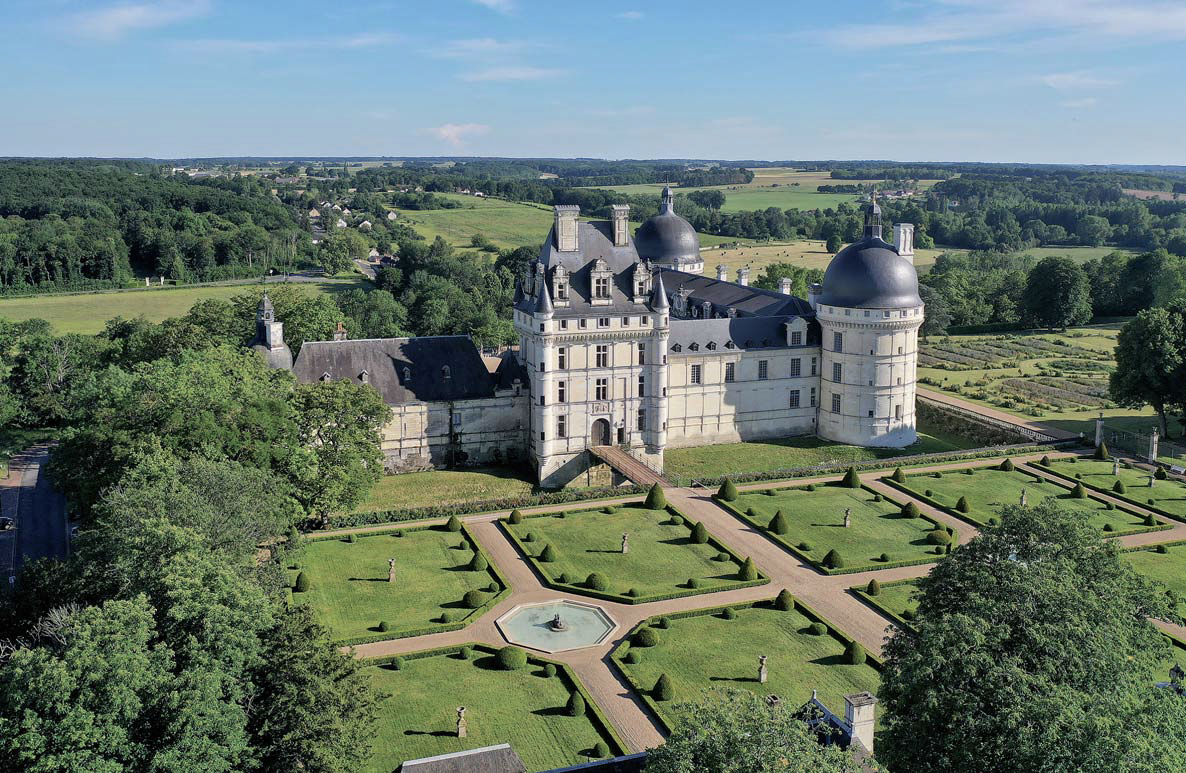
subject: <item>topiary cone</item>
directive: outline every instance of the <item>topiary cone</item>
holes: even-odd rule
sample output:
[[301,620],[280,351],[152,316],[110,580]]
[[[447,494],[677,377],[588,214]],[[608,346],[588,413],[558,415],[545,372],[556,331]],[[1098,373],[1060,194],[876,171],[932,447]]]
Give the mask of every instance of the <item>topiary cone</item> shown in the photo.
[[845,487],[852,488],[861,488],[861,482],[858,474],[854,466],[850,466],[846,472],[842,482]]
[[673,688],[669,677],[664,673],[658,679],[652,691],[653,698],[658,701],[669,701],[673,699]]
[[897,467],[891,477],[891,479],[899,483],[905,483],[906,477],[901,467]]
[[778,594],[774,602],[775,608],[781,611],[789,611],[793,609],[794,605],[794,600],[793,596],[788,590],[784,588]]
[[1007,457],[1003,460],[999,466],[999,469],[1003,471],[1013,471],[1015,468],[1012,459]]
[[785,535],[789,529],[789,525],[787,519],[779,509],[768,525],[768,529],[773,533],[779,535]]
[[584,716],[586,712],[586,703],[582,696],[577,692],[571,693],[566,707],[568,715],[572,717],[577,717]]
[[310,582],[305,572],[301,571],[297,576],[294,585],[295,592],[303,593],[308,591],[310,588]]
[[864,649],[859,643],[852,641],[847,646],[845,652],[845,656],[848,663],[852,665],[863,665],[866,661],[866,653]]
[[825,567],[833,569],[843,568],[844,564],[842,557],[836,549],[830,549],[824,558],[822,562]]
[[706,544],[708,541],[708,533],[706,528],[702,522],[697,522],[692,530],[692,540],[697,544]]
[[876,596],[880,594],[881,587],[877,579],[871,579],[868,584],[866,591],[869,596]]
[[508,520],[510,524],[521,524],[523,520],[523,515],[519,509],[513,509],[510,514]]
[[539,556],[539,560],[542,562],[549,563],[556,561],[556,552],[550,543],[545,545]]
[[1109,451],[1105,441],[1101,441],[1101,443],[1096,447],[1095,451],[1094,458],[1098,460],[1106,460],[1110,459]]
[[1071,497],[1078,499],[1083,499],[1087,498],[1087,492],[1083,482],[1077,482],[1072,492]]
[[663,490],[659,484],[655,482],[650,489],[645,500],[645,508],[652,510],[662,510],[666,508],[667,504]]
[[743,581],[753,581],[758,579],[758,573],[751,557],[747,557],[744,561],[739,572],[739,579]]
[[737,499],[738,493],[735,485],[730,479],[726,478],[721,485],[718,491],[718,498],[724,501],[731,502]]
[[966,496],[961,496],[958,501],[956,507],[957,510],[962,513],[968,513],[970,510],[970,506]]

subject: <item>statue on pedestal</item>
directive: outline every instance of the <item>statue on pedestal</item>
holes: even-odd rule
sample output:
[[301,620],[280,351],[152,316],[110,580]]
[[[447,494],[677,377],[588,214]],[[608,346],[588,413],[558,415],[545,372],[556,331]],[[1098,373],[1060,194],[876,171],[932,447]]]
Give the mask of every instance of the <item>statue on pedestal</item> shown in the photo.
[[768,675],[767,662],[767,655],[759,655],[759,672],[758,681],[763,684],[767,682]]
[[457,728],[456,732],[458,738],[466,738],[468,733],[467,722],[465,717],[466,707],[460,706],[457,710]]

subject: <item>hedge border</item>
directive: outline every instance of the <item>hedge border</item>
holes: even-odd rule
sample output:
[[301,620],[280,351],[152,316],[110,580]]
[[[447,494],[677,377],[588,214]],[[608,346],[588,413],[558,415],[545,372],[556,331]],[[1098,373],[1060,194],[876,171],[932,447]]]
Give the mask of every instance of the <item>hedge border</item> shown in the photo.
[[1112,490],[1092,483],[1076,479],[1072,476],[1053,469],[1049,466],[1041,464],[1040,460],[1036,462],[1026,462],[1025,464],[1049,473],[1058,478],[1076,483],[1083,483],[1084,487],[1099,493],[1105,494],[1119,500],[1178,522],[1186,523],[1186,516],[1171,513],[1158,506],[1141,503],[1125,494],[1119,494]]
[[524,497],[482,500],[446,505],[433,505],[415,508],[394,509],[365,512],[358,512],[331,518],[327,529],[334,530],[439,518],[487,514],[504,510],[580,502],[598,499],[623,499],[647,493],[647,487],[634,486],[587,488],[583,489],[562,489],[558,491],[547,491]]
[[[777,597],[746,602],[729,604],[651,616],[637,623],[610,653],[609,660],[655,717],[668,734],[673,730],[656,701],[652,697],[650,688],[639,684],[624,666],[622,659],[629,652],[634,634],[644,626],[653,626],[661,617],[675,620],[721,613],[726,609],[740,610],[763,607],[775,612],[782,612],[774,606]],[[820,622],[827,626],[829,636],[846,646],[859,643],[797,597],[794,597],[794,610],[813,622]],[[861,645],[866,651],[866,663],[880,674],[885,665],[881,658]]]
[[[879,481],[906,495],[940,510],[977,528],[985,528],[989,526],[988,521],[980,522],[968,517],[969,513],[962,513],[955,508],[943,504],[937,500],[894,480],[889,476],[882,476]],[[1173,528],[1166,523],[1159,526],[1139,528],[1116,533],[1101,532],[1108,539],[1167,530]],[[975,471],[995,469],[996,465],[982,465],[982,466],[963,468],[959,470],[947,470],[945,474],[963,474],[964,469]],[[1031,476],[1040,481],[1046,480],[1031,470],[1024,469],[1029,463],[1023,463],[1023,467],[1015,470]],[[1135,516],[1143,516],[1146,514],[1121,505],[1117,509]],[[905,477],[923,477],[931,475],[931,473],[912,473]],[[1098,502],[1104,501],[1094,497],[1088,497]]]
[[[578,692],[585,701],[587,709],[586,715],[604,740],[608,740],[612,751],[616,755],[623,755],[629,753],[629,749],[603,711],[569,665],[542,657],[523,647],[528,663],[542,666],[550,664],[556,667],[557,675],[569,690]],[[367,666],[378,667],[392,663],[397,658],[406,661],[457,654],[462,649],[467,647],[474,651],[493,656],[497,656],[498,648],[479,642],[461,644],[424,650],[405,654],[362,659],[362,665]]]
[[[935,563],[944,556],[936,554],[926,558],[878,563],[872,566],[859,566],[834,569],[826,567],[793,545],[782,536],[769,532],[768,525],[751,518],[731,503],[721,500],[715,493],[712,498],[721,506],[732,514],[751,526],[768,539],[791,554],[807,563],[821,573],[829,576],[848,574]],[[901,508],[904,504],[862,483],[861,489],[872,494],[881,496],[884,500]],[[947,529],[947,525],[924,513],[920,513],[921,518],[930,522],[937,528]],[[837,480],[832,482],[809,485],[842,487]],[[783,491],[792,490],[806,490],[806,486],[795,486],[779,489]],[[958,544],[959,536],[958,530],[951,543],[953,547]],[[753,489],[741,493],[753,493]]]
[[[500,590],[479,607],[468,611],[463,620],[450,623],[442,623],[416,628],[332,640],[334,645],[340,647],[354,646],[459,630],[463,629],[483,615],[510,594],[511,586],[490,556],[481,546],[467,526],[463,523],[460,532],[475,554],[483,555],[487,564],[487,572],[500,586]],[[434,525],[424,524],[402,528],[395,528],[352,535],[330,535],[302,536],[302,542],[348,541],[349,536],[361,539],[378,536],[388,536],[398,532],[410,532],[440,529]]]
[[[635,597],[593,590],[577,584],[557,582],[538,559],[527,548],[525,543],[509,529],[505,519],[499,519],[497,523],[500,530],[506,536],[542,579],[542,584],[551,589],[629,605],[634,605],[760,586],[771,582],[770,577],[758,569],[758,579],[751,581],[739,581],[725,587],[705,589],[688,589],[669,593]],[[722,552],[728,553],[739,570],[745,561],[738,553],[710,533],[707,544]],[[684,525],[691,531],[692,521],[674,506],[669,504],[663,508],[668,514],[681,517]],[[599,513],[597,508],[572,511],[562,511],[565,517]],[[524,519],[547,517],[555,517],[561,513],[533,513],[523,515]],[[616,505],[645,509],[645,499]]]
[[[913,624],[887,608],[876,601],[876,597],[867,593],[866,586],[850,586],[850,589],[858,599],[889,620],[899,626],[899,628],[913,632],[917,630]],[[896,586],[916,583],[919,578],[906,578],[879,584],[882,589]]]

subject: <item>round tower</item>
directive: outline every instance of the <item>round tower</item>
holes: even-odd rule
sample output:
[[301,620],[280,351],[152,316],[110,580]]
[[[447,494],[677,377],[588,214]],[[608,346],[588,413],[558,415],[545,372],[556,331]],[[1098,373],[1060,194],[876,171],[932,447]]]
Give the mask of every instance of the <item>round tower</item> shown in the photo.
[[822,365],[818,433],[824,439],[861,446],[904,447],[917,440],[915,413],[918,330],[923,320],[924,306],[919,296],[917,275],[913,265],[881,237],[881,212],[875,197],[866,208],[864,237],[840,251],[828,265],[815,308],[821,331]]

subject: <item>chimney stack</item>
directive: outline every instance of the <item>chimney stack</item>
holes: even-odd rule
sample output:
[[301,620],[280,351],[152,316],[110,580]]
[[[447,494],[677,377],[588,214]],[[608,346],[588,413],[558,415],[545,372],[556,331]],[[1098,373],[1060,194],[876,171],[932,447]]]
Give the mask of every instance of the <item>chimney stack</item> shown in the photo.
[[339,321],[333,335],[333,341],[343,341],[347,340],[347,332],[342,322]]
[[738,269],[738,276],[737,283],[743,286],[749,286],[749,278],[750,270],[748,266]]
[[858,741],[871,756],[874,752],[874,739],[875,707],[878,699],[871,693],[867,691],[844,696],[845,706],[845,720],[851,730],[852,741]]
[[628,221],[629,205],[613,204],[612,209],[613,241],[615,247],[623,247],[628,245],[629,238],[628,227]]
[[577,220],[580,210],[578,205],[556,205],[554,208],[556,249],[561,252],[574,252],[578,250]]
[[808,298],[809,304],[813,310],[817,310],[819,296],[822,294],[822,284],[818,283],[812,283],[808,285]]
[[896,223],[894,226],[894,242],[899,255],[914,263],[914,225],[907,223]]
[[727,276],[727,268],[724,264],[720,264],[716,266],[717,277],[716,277],[718,281],[728,281]]
[[779,293],[786,295],[792,295],[792,280],[788,277],[782,277],[779,282]]

